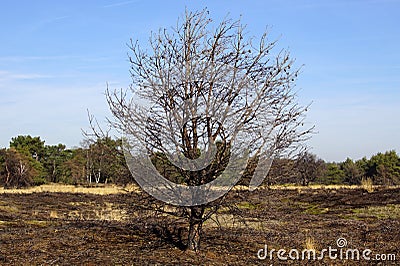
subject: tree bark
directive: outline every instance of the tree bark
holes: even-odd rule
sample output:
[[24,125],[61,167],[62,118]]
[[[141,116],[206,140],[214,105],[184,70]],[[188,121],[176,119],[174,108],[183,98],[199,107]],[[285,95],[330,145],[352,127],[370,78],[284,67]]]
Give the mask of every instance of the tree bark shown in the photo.
[[198,222],[194,223],[190,223],[189,227],[188,242],[187,248],[191,250],[192,250],[196,251],[200,249],[200,243],[202,232],[202,222]]
[[187,248],[195,251],[200,250],[200,244],[202,233],[203,218],[205,207],[203,206],[192,206],[194,207],[190,207],[190,215],[189,226],[188,239]]

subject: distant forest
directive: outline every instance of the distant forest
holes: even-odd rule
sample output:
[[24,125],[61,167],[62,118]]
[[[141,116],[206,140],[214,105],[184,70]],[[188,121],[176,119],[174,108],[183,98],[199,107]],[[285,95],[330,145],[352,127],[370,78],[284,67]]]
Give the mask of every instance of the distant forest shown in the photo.
[[[122,185],[134,182],[125,161],[121,139],[104,138],[93,141],[84,141],[80,148],[68,149],[63,144],[53,145],[48,145],[39,137],[28,136],[18,136],[11,139],[9,148],[0,148],[0,185],[6,188],[17,188],[44,184],[49,182],[82,185],[87,184],[110,183]],[[335,184],[358,185],[365,179],[371,180],[374,185],[400,185],[400,159],[397,153],[393,150],[373,155],[370,159],[365,158],[355,161],[349,158],[342,162],[326,162],[310,152],[305,152],[293,158],[275,158],[264,181],[264,185],[287,184],[296,184],[306,186],[310,184],[321,184],[326,185]],[[172,164],[163,156],[158,155],[152,158],[153,164],[165,177],[176,182],[180,182]],[[244,185],[248,184],[257,162],[257,158],[251,158],[243,178],[240,183]]]

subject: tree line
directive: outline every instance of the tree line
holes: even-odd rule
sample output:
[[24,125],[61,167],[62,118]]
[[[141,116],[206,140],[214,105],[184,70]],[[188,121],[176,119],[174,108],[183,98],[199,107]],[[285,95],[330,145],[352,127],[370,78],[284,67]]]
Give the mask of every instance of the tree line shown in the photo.
[[0,149],[0,184],[6,188],[15,187],[23,187],[35,185],[39,185],[50,182],[56,183],[75,184],[108,183],[124,184],[130,182],[130,174],[125,162],[124,156],[122,152],[122,139],[103,138],[92,141],[84,141],[80,147],[71,149],[67,149],[64,144],[52,145],[45,145],[45,142],[39,136],[35,137],[28,135],[26,136],[18,136],[11,139],[9,148]]
[[[64,144],[48,145],[38,136],[34,137],[28,135],[24,136],[18,136],[11,139],[9,148],[0,148],[0,185],[6,188],[31,186],[48,183],[81,184],[112,183],[122,185],[133,182],[123,154],[121,139],[113,139],[109,137],[101,138],[94,141],[83,141],[81,147],[67,149]],[[285,158],[275,158],[264,182],[265,185],[284,184],[296,184],[306,186],[310,184],[321,184],[325,185],[336,184],[359,185],[363,178],[370,178],[375,185],[400,185],[400,156],[393,150],[382,153],[378,153],[367,159],[366,157],[355,161],[349,158],[342,162],[326,162],[310,152],[304,152],[291,159]],[[163,156],[159,154],[152,158],[152,162],[161,173],[169,179],[179,183],[179,176],[173,165]],[[249,162],[243,178],[240,184],[247,184],[251,177],[257,162],[253,157]]]
[[266,181],[269,185],[274,184],[283,184],[294,183],[300,185],[306,186],[310,184],[333,185],[360,185],[363,179],[371,179],[374,185],[383,185],[387,186],[400,185],[400,158],[394,149],[383,153],[379,152],[368,159],[365,157],[355,161],[349,158],[342,162],[326,162],[310,152],[305,152],[300,154],[294,159],[284,159],[286,158],[275,159],[267,176]]

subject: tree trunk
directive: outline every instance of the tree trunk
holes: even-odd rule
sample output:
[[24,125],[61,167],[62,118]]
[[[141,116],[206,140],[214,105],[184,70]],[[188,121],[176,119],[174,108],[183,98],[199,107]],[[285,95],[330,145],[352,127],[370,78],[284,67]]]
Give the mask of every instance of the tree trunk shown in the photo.
[[202,234],[202,230],[204,210],[206,208],[203,206],[192,206],[194,207],[190,207],[190,216],[189,225],[188,240],[187,247],[188,249],[196,251],[200,250],[200,242]]
[[200,243],[202,232],[202,222],[198,222],[196,223],[190,223],[189,227],[188,242],[187,247],[188,249],[196,251],[200,249]]
[[58,181],[56,175],[56,164],[55,160],[53,160],[53,164],[52,175],[52,182],[56,183]]
[[308,186],[309,182],[308,178],[305,176],[303,176],[302,181],[302,186]]
[[6,162],[5,166],[7,174],[5,184],[7,188],[9,186],[10,178],[11,174],[8,167],[7,162]]

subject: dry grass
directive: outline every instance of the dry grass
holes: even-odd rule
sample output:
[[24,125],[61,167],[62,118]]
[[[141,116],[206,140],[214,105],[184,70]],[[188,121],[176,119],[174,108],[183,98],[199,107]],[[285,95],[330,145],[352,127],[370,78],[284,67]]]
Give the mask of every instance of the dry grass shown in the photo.
[[13,205],[8,204],[10,203],[0,201],[0,212],[2,212],[15,213],[19,211],[17,207]]
[[264,232],[269,228],[271,224],[277,225],[278,224],[280,225],[285,224],[274,219],[270,219],[267,221],[257,218],[238,218],[231,214],[214,214],[211,218],[204,223],[204,227],[209,228],[214,228],[237,229],[248,229],[250,228]]
[[55,210],[51,210],[49,216],[51,217],[49,218],[57,219],[61,217],[59,216],[57,211]]
[[374,190],[373,182],[371,178],[362,178],[361,183],[361,188],[367,191],[368,193],[372,193]]
[[[300,191],[305,190],[315,190],[326,189],[330,190],[347,189],[358,189],[361,187],[357,185],[326,185],[314,184],[307,186],[303,186],[295,184],[283,184],[281,185],[272,185],[268,187],[266,186],[261,186],[257,188],[260,190],[266,189],[277,190],[296,190]],[[248,190],[248,186],[235,186],[234,190]]]
[[128,216],[126,211],[125,210],[113,209],[111,210],[96,210],[95,213],[95,218],[96,220],[109,221],[124,221],[128,219]]
[[271,189],[278,190],[302,190],[311,189],[315,190],[326,189],[330,190],[345,189],[357,189],[361,187],[357,185],[326,185],[314,184],[307,186],[301,186],[293,184],[289,184],[287,185],[276,185],[270,186]]
[[[263,190],[261,189],[266,189],[268,188],[274,190],[296,190],[300,191],[305,190],[318,190],[325,189],[329,190],[350,189],[348,190],[355,189],[365,189],[365,188],[362,184],[360,185],[330,185],[314,184],[307,186],[303,186],[295,184],[284,184],[282,185],[273,185],[268,187],[264,186],[260,186],[258,189]],[[376,188],[395,189],[400,188],[400,185],[387,186],[379,185],[373,185],[371,180],[371,186],[374,191]],[[241,186],[238,188],[234,187],[238,190],[248,190],[248,186]],[[371,178],[367,178],[367,180],[369,179]]]
[[4,212],[13,213],[18,212],[18,209],[14,206],[6,206],[0,205],[0,212]]
[[127,212],[124,208],[122,208],[109,202],[104,202],[104,205],[97,205],[93,202],[70,202],[69,204],[73,206],[77,206],[82,207],[77,210],[62,212],[55,210],[50,210],[49,214],[48,214],[50,218],[55,219],[80,220],[85,221],[85,220],[108,221],[124,221],[129,219]]
[[[136,184],[128,184],[125,186],[108,185],[88,187],[52,183],[39,186],[21,189],[8,189],[0,188],[0,194],[26,194],[46,192],[76,193],[93,194],[101,195],[120,194],[135,192],[140,194],[141,190]],[[363,185],[317,185],[315,184],[307,186],[301,186],[293,184],[275,185],[267,187],[273,190],[296,190],[300,193],[304,191],[325,189],[329,190],[348,189],[364,189],[371,193],[375,188],[379,187],[372,184],[372,180],[368,178]],[[244,191],[248,190],[248,186],[238,185],[233,188],[233,190],[240,191]],[[399,188],[400,186],[385,186],[386,189],[392,189]],[[265,186],[261,186],[257,189],[263,190],[268,188]]]
[[47,227],[50,223],[49,221],[35,220],[28,220],[23,222],[25,223],[25,224],[38,226],[41,227]]
[[305,242],[305,249],[310,250],[317,250],[317,246],[316,242],[314,238],[310,236],[307,236]]
[[389,205],[381,206],[369,206],[366,208],[353,209],[353,214],[349,215],[344,216],[346,217],[359,219],[362,218],[369,218],[373,217],[379,219],[400,219],[400,205],[398,204],[387,204]]
[[124,187],[112,185],[108,185],[99,187],[89,187],[77,186],[61,184],[51,183],[53,184],[48,184],[22,189],[8,189],[0,188],[0,193],[12,193],[16,194],[35,193],[48,192],[75,193],[79,193],[103,195],[117,194],[133,192],[140,192],[139,188],[135,185],[128,185]]

